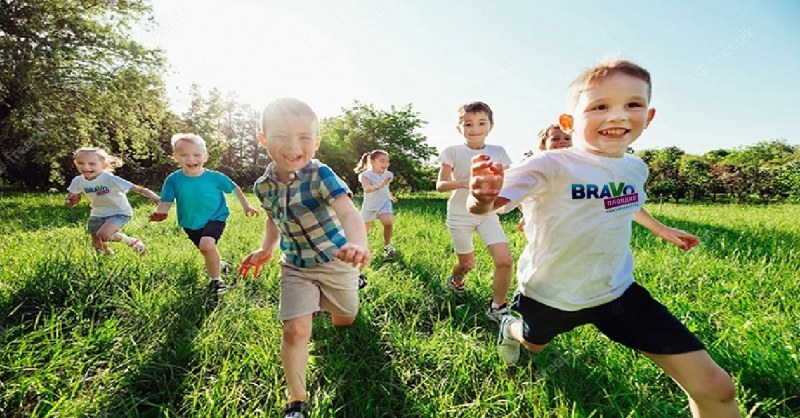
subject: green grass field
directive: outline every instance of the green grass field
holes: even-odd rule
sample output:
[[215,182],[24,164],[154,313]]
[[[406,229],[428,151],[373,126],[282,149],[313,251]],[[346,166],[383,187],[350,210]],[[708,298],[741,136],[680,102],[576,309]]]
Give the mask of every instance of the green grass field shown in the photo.
[[[114,245],[116,260],[95,256],[84,228],[89,209],[85,202],[71,211],[63,207],[61,194],[1,194],[0,200],[0,417],[233,417],[276,416],[286,397],[279,352],[280,324],[275,317],[279,298],[276,264],[270,264],[257,280],[226,277],[235,285],[218,303],[207,297],[201,257],[176,224],[174,215],[160,225],[145,220],[153,205],[132,195],[136,215],[125,231],[144,239],[151,251],[141,260],[121,244]],[[540,355],[523,354],[518,366],[504,366],[495,351],[496,326],[483,315],[491,284],[491,261],[485,249],[478,250],[477,268],[469,275],[467,296],[457,300],[442,284],[455,259],[444,222],[446,200],[437,194],[403,198],[396,206],[397,261],[390,263],[380,257],[380,228],[374,225],[369,238],[376,255],[368,271],[369,285],[362,293],[362,307],[355,325],[345,330],[334,329],[326,315],[316,317],[308,378],[314,417],[668,417],[689,416],[682,391],[645,358],[610,341],[588,326],[560,336]],[[687,255],[636,226],[632,243],[638,280],[694,331],[707,346],[712,356],[735,377],[743,416],[800,417],[800,221],[800,205],[724,206],[649,204],[648,209],[663,222],[699,235],[704,242]],[[223,259],[235,264],[261,241],[265,218],[244,218],[236,200],[230,199],[232,214],[220,245]],[[513,229],[517,216],[503,218],[515,258],[523,248],[524,236]]]

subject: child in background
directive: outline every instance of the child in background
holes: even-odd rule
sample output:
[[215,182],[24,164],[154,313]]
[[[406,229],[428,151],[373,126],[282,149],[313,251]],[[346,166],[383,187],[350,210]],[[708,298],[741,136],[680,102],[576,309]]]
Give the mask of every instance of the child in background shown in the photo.
[[389,185],[393,178],[393,173],[387,170],[390,164],[388,152],[381,150],[374,150],[363,154],[354,171],[359,174],[358,179],[364,190],[364,197],[361,214],[365,223],[365,228],[368,232],[372,223],[377,219],[383,224],[384,252],[387,258],[394,259],[397,250],[390,244],[393,231],[392,204],[398,200],[389,192]]
[[89,199],[91,207],[90,215],[87,225],[87,230],[91,234],[93,247],[99,252],[112,257],[115,253],[108,247],[107,242],[116,242],[123,241],[132,249],[140,254],[146,253],[146,247],[140,239],[123,234],[120,229],[132,219],[132,209],[125,194],[130,190],[145,196],[155,204],[159,203],[159,197],[151,190],[136,185],[113,174],[113,169],[121,166],[122,162],[118,158],[111,156],[101,148],[85,147],[75,151],[73,161],[76,167],[81,174],[73,179],[68,188],[69,193],[65,200],[65,205],[70,208],[76,205],[80,201],[82,193]]
[[509,315],[501,322],[497,348],[507,364],[518,361],[520,343],[534,352],[542,351],[554,337],[589,322],[612,340],[639,351],[666,372],[687,394],[693,417],[740,417],[732,379],[709,355],[702,343],[661,304],[633,280],[633,258],[630,249],[631,221],[636,220],[654,233],[687,251],[699,243],[697,236],[664,225],[652,218],[643,208],[648,167],[640,158],[626,153],[626,148],[638,138],[654,117],[655,109],[649,107],[651,94],[650,73],[629,61],[618,60],[602,63],[586,71],[570,85],[572,114],[560,116],[562,130],[574,134],[575,146],[561,151],[542,153],[505,172],[501,163],[491,161],[487,155],[473,159],[469,204],[471,213],[484,213],[493,209],[510,209],[521,203],[533,225],[525,230],[528,243],[518,263],[519,290],[512,308],[522,314],[521,321]]
[[464,280],[467,273],[474,267],[475,259],[472,241],[473,234],[477,232],[482,241],[486,244],[494,262],[493,294],[487,314],[491,320],[498,322],[509,313],[506,302],[507,293],[510,286],[513,262],[507,238],[495,213],[476,215],[468,212],[466,205],[469,189],[470,163],[473,156],[485,154],[505,166],[510,165],[511,161],[506,152],[501,146],[485,144],[485,140],[493,127],[493,112],[487,104],[480,102],[471,102],[460,107],[457,129],[466,142],[445,148],[438,157],[441,165],[435,190],[442,192],[452,191],[448,204],[446,224],[450,232],[457,257],[457,261],[446,281],[447,286],[457,295],[463,295],[465,291]]
[[170,174],[162,187],[161,201],[155,213],[151,214],[150,220],[156,222],[164,221],[173,202],[177,202],[177,213],[178,223],[184,230],[189,238],[203,255],[206,269],[210,277],[209,290],[214,296],[226,293],[227,285],[221,278],[221,260],[217,245],[226,225],[226,221],[230,213],[223,193],[235,192],[246,216],[258,216],[257,210],[250,205],[240,188],[232,180],[222,173],[204,168],[208,156],[205,140],[196,134],[179,133],[172,136],[173,159],[180,164],[181,169]]
[[347,186],[328,166],[313,158],[320,143],[317,116],[307,104],[296,99],[275,100],[264,109],[258,139],[272,159],[263,176],[255,182],[255,193],[268,214],[265,235],[260,247],[243,259],[238,272],[244,277],[252,267],[257,277],[261,266],[270,259],[279,243],[283,253],[280,262],[280,298],[278,319],[283,321],[281,352],[289,400],[283,411],[285,418],[305,418],[308,410],[307,399],[306,370],[308,362],[308,346],[311,335],[313,314],[320,310],[330,311],[334,326],[350,326],[354,321],[359,310],[358,284],[359,269],[364,267],[370,259],[364,222],[351,199],[351,193]]
[[[537,136],[539,141],[538,148],[539,151],[546,151],[555,149],[568,148],[572,146],[572,140],[571,135],[562,131],[558,124],[552,124],[540,131]],[[530,150],[524,154],[525,159],[535,155],[535,150]]]

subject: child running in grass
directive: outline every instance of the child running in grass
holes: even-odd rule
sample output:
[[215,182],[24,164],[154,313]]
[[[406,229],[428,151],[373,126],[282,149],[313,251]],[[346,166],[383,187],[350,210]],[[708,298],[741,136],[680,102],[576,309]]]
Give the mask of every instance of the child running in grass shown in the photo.
[[123,242],[140,255],[146,252],[145,244],[138,238],[127,236],[120,229],[132,219],[132,209],[125,194],[130,190],[145,196],[155,204],[159,204],[159,197],[149,189],[134,184],[113,174],[113,169],[122,166],[121,160],[110,155],[101,148],[85,147],[75,151],[73,161],[80,174],[71,181],[65,201],[65,205],[70,208],[79,203],[82,193],[89,199],[91,207],[90,216],[87,225],[87,230],[91,234],[93,247],[99,252],[112,257],[115,253],[108,247],[107,242]]
[[520,258],[517,270],[519,289],[512,308],[523,316],[521,320],[508,316],[501,322],[497,348],[507,364],[518,361],[520,343],[534,352],[542,351],[554,337],[589,322],[611,339],[639,351],[672,377],[687,394],[692,415],[696,417],[739,417],[733,380],[709,355],[700,341],[644,288],[634,282],[632,253],[630,249],[631,221],[635,220],[657,235],[688,251],[700,242],[696,236],[664,225],[652,218],[643,208],[648,167],[641,159],[626,153],[626,148],[639,137],[655,116],[655,109],[650,108],[651,84],[649,72],[637,65],[622,59],[599,64],[583,73],[571,84],[571,114],[560,115],[560,124],[564,132],[574,134],[574,148],[540,154],[505,172],[502,164],[483,154],[472,160],[469,206],[472,213],[486,213],[493,209],[510,209],[521,203],[532,225],[525,232],[529,243]]
[[313,314],[321,309],[330,312],[334,326],[350,326],[354,321],[359,310],[358,284],[359,269],[364,267],[370,259],[364,222],[351,199],[351,193],[347,186],[328,166],[313,158],[320,144],[317,116],[307,104],[295,98],[273,101],[263,111],[258,139],[272,160],[262,177],[255,182],[255,193],[268,214],[265,236],[260,247],[243,259],[239,271],[244,277],[252,267],[257,277],[261,266],[269,260],[279,243],[283,254],[279,262],[281,290],[278,317],[283,323],[281,353],[289,400],[283,411],[283,417],[305,418],[308,410],[306,376]]
[[438,160],[441,164],[435,190],[442,192],[451,191],[451,195],[448,201],[446,225],[451,235],[457,260],[446,282],[447,286],[457,295],[463,295],[465,291],[465,276],[474,266],[475,262],[473,236],[476,232],[487,247],[494,261],[493,294],[487,314],[491,320],[498,322],[509,312],[506,302],[507,293],[510,286],[513,262],[507,238],[495,213],[476,215],[467,211],[466,204],[469,191],[470,166],[472,157],[485,154],[504,166],[508,166],[511,161],[503,147],[496,145],[488,145],[485,141],[493,127],[493,114],[491,108],[483,102],[471,102],[460,107],[457,129],[466,141],[462,143],[447,147],[441,153]]
[[368,232],[375,219],[379,220],[383,224],[384,256],[392,260],[396,255],[396,248],[390,244],[393,231],[393,220],[392,203],[398,201],[389,190],[389,185],[394,177],[392,172],[387,170],[390,164],[388,152],[381,150],[374,150],[363,154],[354,171],[359,174],[358,179],[364,190],[364,197],[361,214],[365,223],[365,228]]
[[204,168],[208,157],[205,140],[198,135],[187,133],[179,133],[172,136],[173,159],[180,164],[181,169],[170,174],[163,184],[160,203],[155,213],[151,214],[150,220],[156,222],[164,221],[173,202],[177,202],[177,213],[178,223],[184,230],[188,237],[200,251],[204,257],[205,267],[210,277],[208,286],[212,295],[220,295],[226,293],[227,285],[221,277],[221,260],[217,245],[225,228],[229,212],[224,194],[234,192],[242,207],[246,216],[258,216],[257,210],[250,205],[240,188],[232,180],[222,173]]

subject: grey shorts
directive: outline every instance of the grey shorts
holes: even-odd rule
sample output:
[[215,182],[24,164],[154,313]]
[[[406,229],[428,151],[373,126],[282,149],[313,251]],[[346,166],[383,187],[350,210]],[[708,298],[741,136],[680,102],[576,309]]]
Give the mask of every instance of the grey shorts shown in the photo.
[[120,229],[125,225],[132,219],[131,216],[122,214],[103,217],[98,217],[90,216],[87,223],[87,231],[91,234],[96,234],[99,229],[107,222],[110,222],[114,224]]

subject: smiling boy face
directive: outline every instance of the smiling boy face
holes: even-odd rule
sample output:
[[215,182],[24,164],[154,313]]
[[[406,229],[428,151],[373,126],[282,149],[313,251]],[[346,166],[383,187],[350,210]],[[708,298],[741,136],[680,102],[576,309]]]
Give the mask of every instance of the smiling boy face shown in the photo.
[[173,157],[180,165],[184,173],[189,176],[196,176],[202,174],[204,170],[203,166],[208,158],[208,154],[203,146],[187,140],[180,140],[175,143]]
[[622,73],[615,73],[598,82],[593,86],[581,92],[573,109],[573,115],[561,115],[561,127],[568,133],[571,129],[575,145],[597,155],[612,157],[622,157],[628,146],[638,138],[651,122],[655,114],[655,109],[649,108],[649,84],[642,79]]
[[259,134],[259,140],[265,148],[273,161],[276,175],[282,180],[287,180],[290,174],[299,170],[307,164],[313,157],[320,144],[315,119],[302,115],[289,114],[282,117],[271,120],[265,132]]

